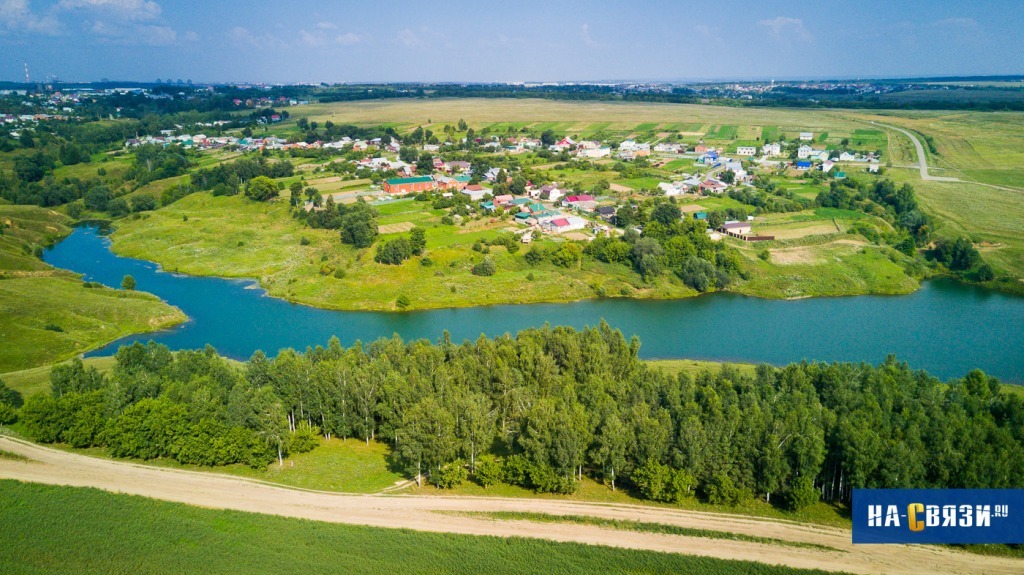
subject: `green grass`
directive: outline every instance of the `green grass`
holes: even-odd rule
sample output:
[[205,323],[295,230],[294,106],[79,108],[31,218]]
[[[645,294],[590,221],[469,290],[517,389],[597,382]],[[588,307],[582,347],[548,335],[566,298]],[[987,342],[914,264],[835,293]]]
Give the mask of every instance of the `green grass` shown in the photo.
[[565,523],[603,527],[617,530],[712,539],[719,539],[814,549],[832,552],[843,552],[838,549],[824,545],[728,532],[684,527],[668,524],[615,519],[576,515],[554,515],[545,513],[498,511],[494,512],[453,512],[452,515],[488,518],[509,521],[528,521],[546,523]]
[[[155,330],[177,324],[186,319],[183,313],[150,294],[105,288],[85,288],[80,280],[67,277],[22,277],[0,281],[0,372],[12,371],[40,365],[46,365],[71,357],[130,334]],[[47,326],[61,328],[57,332]]]
[[0,460],[24,461],[28,461],[28,459],[22,455],[3,450],[0,450]]
[[[50,372],[54,365],[46,365],[28,369],[0,374],[0,379],[9,387],[19,392],[26,398],[37,393],[48,393],[50,389]],[[82,361],[86,366],[95,368],[103,374],[112,369],[115,364],[114,356],[103,357],[87,358]]]
[[35,249],[55,242],[70,232],[67,218],[57,212],[32,206],[0,206],[0,219],[4,233],[0,237],[0,373],[49,364],[66,359],[127,335],[161,328],[185,321],[185,315],[150,294],[109,289],[104,287],[86,288],[75,274],[53,268],[34,256]]
[[719,140],[732,140],[736,139],[739,127],[735,125],[721,125],[719,126],[714,126],[706,135],[706,139]]
[[633,129],[634,132],[646,132],[655,130],[658,126],[658,122],[645,122],[635,126]]
[[742,374],[747,374],[752,375],[756,369],[756,365],[752,364],[734,363],[683,359],[675,359],[671,360],[651,360],[647,362],[651,366],[662,370],[673,375],[680,373],[685,373],[693,377],[706,371],[716,372],[724,365],[728,365],[736,369]]
[[0,480],[0,533],[5,544],[0,547],[0,563],[8,574],[76,573],[84,575],[124,573],[171,574],[268,573],[283,574],[330,573],[358,574],[395,573],[515,573],[530,572],[551,574],[627,572],[631,573],[760,574],[812,573],[763,564],[514,538],[478,537],[341,525],[232,511],[212,510],[83,488],[47,486]]

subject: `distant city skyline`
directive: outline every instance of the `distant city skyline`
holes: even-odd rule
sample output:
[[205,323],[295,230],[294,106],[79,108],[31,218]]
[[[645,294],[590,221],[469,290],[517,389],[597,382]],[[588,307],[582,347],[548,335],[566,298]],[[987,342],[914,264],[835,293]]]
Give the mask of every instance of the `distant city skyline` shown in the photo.
[[804,2],[738,2],[725,7],[703,3],[643,0],[630,4],[526,1],[504,4],[457,1],[440,5],[397,0],[387,4],[301,1],[272,5],[237,2],[196,3],[176,0],[0,0],[0,80],[24,82],[26,62],[34,82],[56,77],[64,81],[190,79],[198,83],[251,82],[537,82],[786,80],[998,75],[1024,74],[1024,1],[1008,0],[964,4],[948,1],[824,3],[810,7]]

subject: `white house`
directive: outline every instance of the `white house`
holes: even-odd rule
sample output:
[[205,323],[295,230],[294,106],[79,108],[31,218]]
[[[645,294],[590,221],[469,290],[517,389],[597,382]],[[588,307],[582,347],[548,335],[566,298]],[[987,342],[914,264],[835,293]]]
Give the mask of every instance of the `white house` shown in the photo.
[[802,141],[812,141],[813,139],[813,133],[811,132],[801,132],[799,135],[799,140]]
[[798,148],[797,155],[798,159],[805,159],[811,156],[813,149],[809,146],[803,145]]
[[782,149],[780,143],[773,143],[769,144],[765,144],[762,148],[762,154],[765,156],[776,156],[781,155],[781,151]]
[[610,157],[611,153],[611,149],[608,147],[598,147],[600,148],[580,149],[578,152],[578,157],[582,158],[595,159]]
[[840,161],[855,161],[856,157],[855,155],[849,152],[844,151],[840,153],[839,158]]
[[662,182],[658,184],[658,188],[663,191],[666,196],[676,196],[682,193],[681,187],[674,183],[668,183]]
[[479,185],[470,185],[462,190],[462,193],[468,196],[473,201],[481,201],[485,195],[492,193],[492,190]]
[[587,222],[585,219],[575,216],[570,215],[551,219],[544,223],[544,227],[551,233],[556,234],[585,229]]
[[736,153],[739,156],[754,156],[757,150],[756,146],[738,146]]
[[829,160],[825,160],[821,165],[821,171],[827,173],[833,168],[835,164],[831,161]]

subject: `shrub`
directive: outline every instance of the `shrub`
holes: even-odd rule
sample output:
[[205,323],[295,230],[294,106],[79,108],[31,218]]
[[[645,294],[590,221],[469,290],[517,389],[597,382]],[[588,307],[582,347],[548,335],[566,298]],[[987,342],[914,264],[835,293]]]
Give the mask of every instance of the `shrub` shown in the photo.
[[393,265],[397,265],[410,258],[413,252],[411,243],[409,238],[401,237],[379,244],[374,259],[378,263]]
[[475,465],[474,476],[477,482],[485,488],[498,483],[503,479],[503,468],[501,460],[494,456],[489,454],[480,456],[477,460]]
[[493,276],[497,270],[496,266],[489,258],[485,258],[483,261],[474,266],[471,271],[473,275],[482,276]]
[[468,477],[468,472],[463,461],[457,460],[444,466],[438,471],[431,473],[430,482],[437,487],[443,489],[451,489],[465,482]]
[[64,331],[61,327],[57,325],[52,323],[49,323],[44,326],[45,331],[46,330],[56,332],[62,332]]
[[334,271],[333,276],[336,279],[343,279],[347,276],[345,270],[339,268]]
[[397,298],[396,303],[396,307],[399,309],[405,309],[412,303],[407,295],[402,294]]
[[133,277],[134,276],[129,275],[125,275],[122,280],[121,284],[121,288],[125,290],[134,290],[136,287],[136,282]]
[[290,450],[296,453],[305,453],[311,451],[320,445],[320,441],[319,435],[320,431],[319,427],[312,425],[305,421],[301,421],[296,427],[291,439]]
[[305,246],[306,246],[310,245],[310,241],[307,237],[303,236],[300,239],[300,245]]
[[819,500],[819,491],[814,487],[813,478],[805,475],[798,478],[795,483],[785,495],[785,503],[788,508],[795,511],[812,505]]

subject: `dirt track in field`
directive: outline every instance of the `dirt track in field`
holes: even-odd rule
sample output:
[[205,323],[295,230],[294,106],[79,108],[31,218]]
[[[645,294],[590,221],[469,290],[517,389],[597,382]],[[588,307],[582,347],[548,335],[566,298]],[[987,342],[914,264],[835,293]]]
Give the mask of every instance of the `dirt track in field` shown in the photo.
[[[229,509],[332,522],[476,535],[529,537],[779,564],[793,567],[864,573],[918,574],[923,573],[1018,574],[1024,572],[1024,561],[975,555],[937,547],[893,545],[851,545],[849,530],[750,517],[640,506],[510,498],[370,495],[341,494],[291,489],[224,475],[157,468],[78,455],[0,436],[0,449],[26,456],[28,462],[0,459],[0,478],[48,484],[88,487],[211,508]],[[448,514],[473,511],[518,511],[644,521],[824,545],[839,551],[828,551],[779,545],[623,531],[585,525],[496,520]]]

